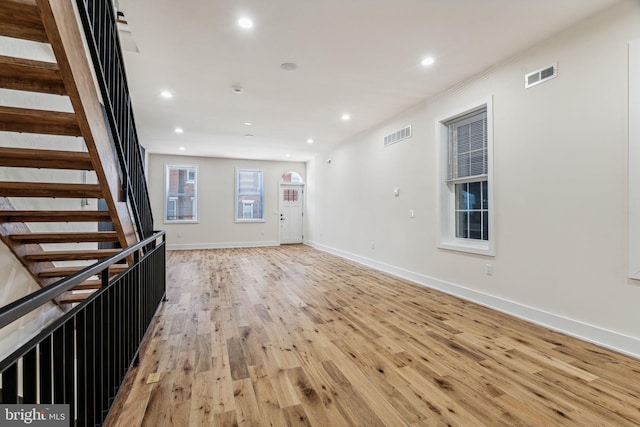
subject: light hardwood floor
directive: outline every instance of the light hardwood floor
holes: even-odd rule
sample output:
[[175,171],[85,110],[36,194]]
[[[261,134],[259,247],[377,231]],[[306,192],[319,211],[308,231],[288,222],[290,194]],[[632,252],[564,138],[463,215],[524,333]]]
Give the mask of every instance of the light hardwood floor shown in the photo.
[[[109,426],[322,426],[640,426],[640,365],[639,361],[341,259],[300,245],[272,248],[187,251],[168,252],[168,300],[161,309],[143,348],[141,365],[132,370],[107,422]],[[150,374],[159,373],[159,382],[147,383]]]

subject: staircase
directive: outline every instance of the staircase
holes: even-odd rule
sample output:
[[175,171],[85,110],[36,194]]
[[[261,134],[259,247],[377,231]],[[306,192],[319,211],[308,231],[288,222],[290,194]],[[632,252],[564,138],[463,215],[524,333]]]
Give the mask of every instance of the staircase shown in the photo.
[[[24,292],[0,309],[0,332],[17,333],[15,345],[5,345],[0,352],[8,353],[0,361],[0,404],[68,404],[71,425],[80,427],[102,425],[129,370],[140,356],[141,345],[166,294],[165,251],[165,232],[154,230],[143,159],[135,125],[112,0],[0,0],[0,239],[42,288]],[[57,311],[51,300],[65,310],[72,304],[74,308],[49,319],[43,327],[19,330],[45,310]],[[2,247],[2,260],[9,256]]]
[[[55,62],[0,55],[0,89],[10,90],[15,97],[22,95],[30,101],[40,96],[62,98],[54,103],[69,105],[66,111],[0,105],[0,237],[40,286],[44,287],[78,271],[87,265],[137,243],[136,229],[122,188],[121,175],[98,93],[92,77],[93,72],[85,51],[77,17],[70,2],[49,0],[0,0],[0,36],[17,39],[24,44],[35,43],[52,52]],[[80,302],[101,286],[101,280],[87,281],[61,296],[58,303],[69,304]],[[117,264],[108,270],[110,275],[117,275],[126,269],[127,264]]]

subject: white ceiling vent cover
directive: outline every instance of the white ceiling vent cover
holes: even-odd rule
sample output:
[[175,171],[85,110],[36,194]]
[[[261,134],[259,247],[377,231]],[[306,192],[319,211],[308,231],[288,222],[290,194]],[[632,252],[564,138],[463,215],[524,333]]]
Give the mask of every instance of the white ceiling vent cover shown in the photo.
[[553,64],[535,71],[525,75],[525,88],[528,88],[534,86],[543,82],[557,77],[557,63]]
[[410,125],[384,137],[384,147],[391,145],[395,143],[411,137],[412,136],[411,125]]

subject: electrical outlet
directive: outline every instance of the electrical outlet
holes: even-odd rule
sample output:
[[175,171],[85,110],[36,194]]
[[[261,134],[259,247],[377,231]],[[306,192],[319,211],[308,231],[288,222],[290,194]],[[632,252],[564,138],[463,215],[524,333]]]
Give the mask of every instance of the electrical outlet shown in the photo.
[[373,241],[372,240],[370,245],[371,249],[375,249],[375,242]]
[[493,268],[492,264],[486,264],[485,267],[485,271],[486,275],[490,275],[489,276],[493,274]]
[[415,211],[414,209],[410,209],[409,212],[409,218],[415,218]]

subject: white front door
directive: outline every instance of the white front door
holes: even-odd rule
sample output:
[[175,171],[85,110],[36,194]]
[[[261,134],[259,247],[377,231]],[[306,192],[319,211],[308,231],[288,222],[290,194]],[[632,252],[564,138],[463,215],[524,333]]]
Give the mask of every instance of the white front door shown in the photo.
[[303,208],[303,185],[280,184],[279,202],[280,244],[289,244],[302,243],[303,239]]

